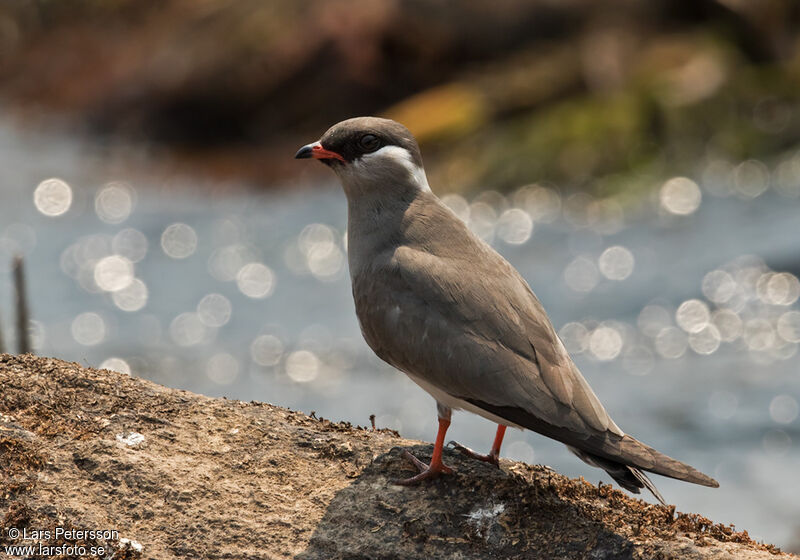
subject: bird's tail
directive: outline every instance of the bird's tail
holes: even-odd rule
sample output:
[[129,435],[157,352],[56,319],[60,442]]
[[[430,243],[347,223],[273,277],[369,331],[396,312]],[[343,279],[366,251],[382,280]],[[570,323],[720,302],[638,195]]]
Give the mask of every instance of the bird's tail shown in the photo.
[[608,473],[620,486],[635,494],[639,494],[641,488],[647,488],[662,505],[667,505],[663,497],[649,478],[638,468],[590,454],[579,449],[568,446],[569,449],[582,460],[588,464],[602,469]]
[[614,457],[609,458],[615,462],[619,462],[638,469],[658,474],[687,482],[715,488],[719,486],[717,481],[687,464],[670,457],[626,434],[619,443]]
[[719,487],[717,481],[694,468],[689,465],[663,454],[626,434],[616,447],[613,458],[599,455],[568,446],[570,450],[585,462],[589,464],[603,469],[622,487],[634,493],[639,493],[641,488],[647,488],[663,505],[665,502],[655,486],[643,471],[648,471],[675,479],[710,487]]

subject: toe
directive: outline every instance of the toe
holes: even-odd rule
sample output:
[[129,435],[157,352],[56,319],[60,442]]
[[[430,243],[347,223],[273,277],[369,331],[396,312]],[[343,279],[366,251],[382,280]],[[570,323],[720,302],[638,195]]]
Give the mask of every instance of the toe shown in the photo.
[[412,454],[407,450],[403,450],[402,456],[406,459],[410,461],[420,472],[420,473],[424,472],[429,469],[429,465],[424,463]]
[[403,479],[393,480],[392,483],[400,485],[409,486],[417,485],[424,480],[437,477],[441,474],[451,474],[454,472],[452,468],[439,461],[439,463],[430,465],[426,464],[417,458],[407,450],[403,450],[402,456],[411,462],[419,470],[418,474],[407,479]]

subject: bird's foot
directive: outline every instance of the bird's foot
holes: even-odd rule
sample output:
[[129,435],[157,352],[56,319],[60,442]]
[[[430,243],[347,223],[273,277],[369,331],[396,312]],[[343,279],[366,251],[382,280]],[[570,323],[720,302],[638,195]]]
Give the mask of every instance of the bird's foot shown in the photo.
[[402,456],[412,462],[420,472],[416,475],[407,479],[393,480],[394,484],[406,486],[413,486],[418,484],[424,480],[438,477],[441,473],[448,474],[452,474],[454,470],[442,463],[441,459],[437,462],[432,460],[430,465],[426,464],[418,459],[407,450],[403,450]]
[[492,452],[488,454],[481,454],[469,448],[454,441],[450,441],[447,445],[463,454],[474,459],[491,464],[498,468],[499,468],[499,453]]

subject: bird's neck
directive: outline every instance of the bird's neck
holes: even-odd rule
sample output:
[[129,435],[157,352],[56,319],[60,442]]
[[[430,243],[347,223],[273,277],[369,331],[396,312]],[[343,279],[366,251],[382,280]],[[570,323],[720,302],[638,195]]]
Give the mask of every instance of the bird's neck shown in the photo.
[[413,213],[408,210],[424,202],[420,198],[431,194],[416,190],[410,190],[391,196],[378,192],[369,192],[361,193],[357,196],[348,196],[348,259],[352,275],[381,255],[409,242],[408,235],[409,222]]
[[483,242],[473,235],[462,221],[434,195],[429,191],[416,190],[405,197],[391,197],[366,194],[356,197],[348,197],[348,255],[351,277],[355,278],[360,273],[368,273],[372,266],[386,264],[398,247],[404,246],[442,258],[463,258],[465,254],[471,254],[482,249]]

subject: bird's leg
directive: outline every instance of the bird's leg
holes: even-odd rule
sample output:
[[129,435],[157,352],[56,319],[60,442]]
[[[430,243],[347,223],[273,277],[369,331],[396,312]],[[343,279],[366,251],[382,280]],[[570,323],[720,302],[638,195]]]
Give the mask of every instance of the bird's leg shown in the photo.
[[426,479],[438,477],[441,473],[450,474],[453,472],[451,468],[445,465],[442,460],[442,454],[445,435],[450,423],[449,419],[439,418],[439,427],[431,461],[428,466],[406,450],[403,451],[403,456],[412,462],[420,472],[411,478],[393,481],[396,484],[410,486],[415,485]]
[[493,464],[499,468],[499,454],[506,429],[506,425],[498,425],[496,435],[490,453],[486,455],[478,453],[454,441],[449,442],[448,445],[451,446],[463,454],[478,460]]

